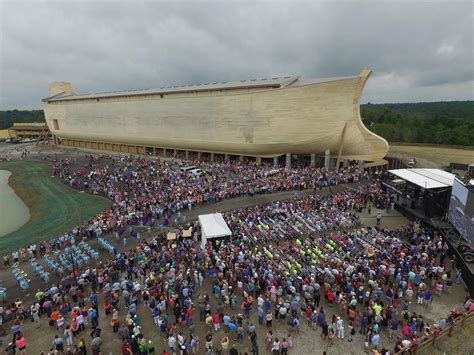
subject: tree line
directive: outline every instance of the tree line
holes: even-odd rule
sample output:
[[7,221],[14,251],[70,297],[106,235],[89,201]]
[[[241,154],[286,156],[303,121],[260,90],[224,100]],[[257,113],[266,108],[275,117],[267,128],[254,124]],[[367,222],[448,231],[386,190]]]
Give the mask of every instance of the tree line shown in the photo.
[[8,110],[6,111],[0,111],[0,129],[7,129],[13,126],[13,123],[38,122],[44,122],[45,120],[44,114],[43,110]]
[[361,116],[365,125],[372,131],[391,142],[418,143],[473,146],[474,142],[474,101],[452,101],[450,102],[410,103],[390,104],[370,104],[361,105]]

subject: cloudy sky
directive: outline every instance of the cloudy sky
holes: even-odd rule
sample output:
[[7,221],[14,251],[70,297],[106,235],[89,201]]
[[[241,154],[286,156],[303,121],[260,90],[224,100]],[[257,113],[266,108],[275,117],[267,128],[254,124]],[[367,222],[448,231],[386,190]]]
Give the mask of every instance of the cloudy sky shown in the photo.
[[453,0],[439,1],[382,1],[301,1],[297,0],[277,1],[207,1],[89,0],[76,1],[0,0],[0,109],[40,108],[40,99],[48,96],[47,84],[54,81],[70,81],[76,93],[110,91],[291,75],[319,78],[357,74],[364,66],[374,71],[364,91],[363,102],[406,102],[474,99],[474,17],[473,2]]

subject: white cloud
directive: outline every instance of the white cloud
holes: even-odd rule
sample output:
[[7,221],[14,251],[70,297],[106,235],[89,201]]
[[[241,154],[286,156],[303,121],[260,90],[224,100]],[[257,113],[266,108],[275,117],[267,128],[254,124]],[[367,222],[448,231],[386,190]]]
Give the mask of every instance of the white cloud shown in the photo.
[[67,1],[5,0],[0,2],[0,108],[40,108],[40,100],[47,95],[47,85],[54,80],[70,81],[77,92],[91,92],[119,90],[297,74],[315,78],[356,74],[365,66],[375,71],[364,93],[364,101],[387,102],[451,99],[473,99],[472,84],[474,77],[472,1],[466,1],[353,1],[203,1],[117,1],[97,0]]

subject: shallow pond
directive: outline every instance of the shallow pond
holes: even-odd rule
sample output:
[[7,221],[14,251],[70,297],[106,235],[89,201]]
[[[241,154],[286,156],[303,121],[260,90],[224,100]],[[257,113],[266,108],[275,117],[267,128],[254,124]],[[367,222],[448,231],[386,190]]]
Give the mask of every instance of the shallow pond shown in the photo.
[[11,172],[4,170],[0,170],[0,237],[1,237],[15,231],[27,223],[30,217],[29,209],[8,184],[8,180],[11,174]]

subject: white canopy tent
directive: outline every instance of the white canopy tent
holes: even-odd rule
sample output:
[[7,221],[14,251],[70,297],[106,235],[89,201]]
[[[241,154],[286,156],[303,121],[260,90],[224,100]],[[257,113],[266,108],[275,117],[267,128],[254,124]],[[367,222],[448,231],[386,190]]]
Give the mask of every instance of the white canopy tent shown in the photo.
[[208,239],[230,236],[232,234],[224,219],[220,213],[213,213],[215,214],[199,215],[199,222],[201,226],[202,237],[201,242],[201,247],[203,250],[207,243]]
[[439,169],[397,169],[393,170],[389,170],[389,172],[409,182],[417,185],[423,188],[428,189],[433,189],[447,187],[452,187],[454,181],[455,175],[444,171]]

